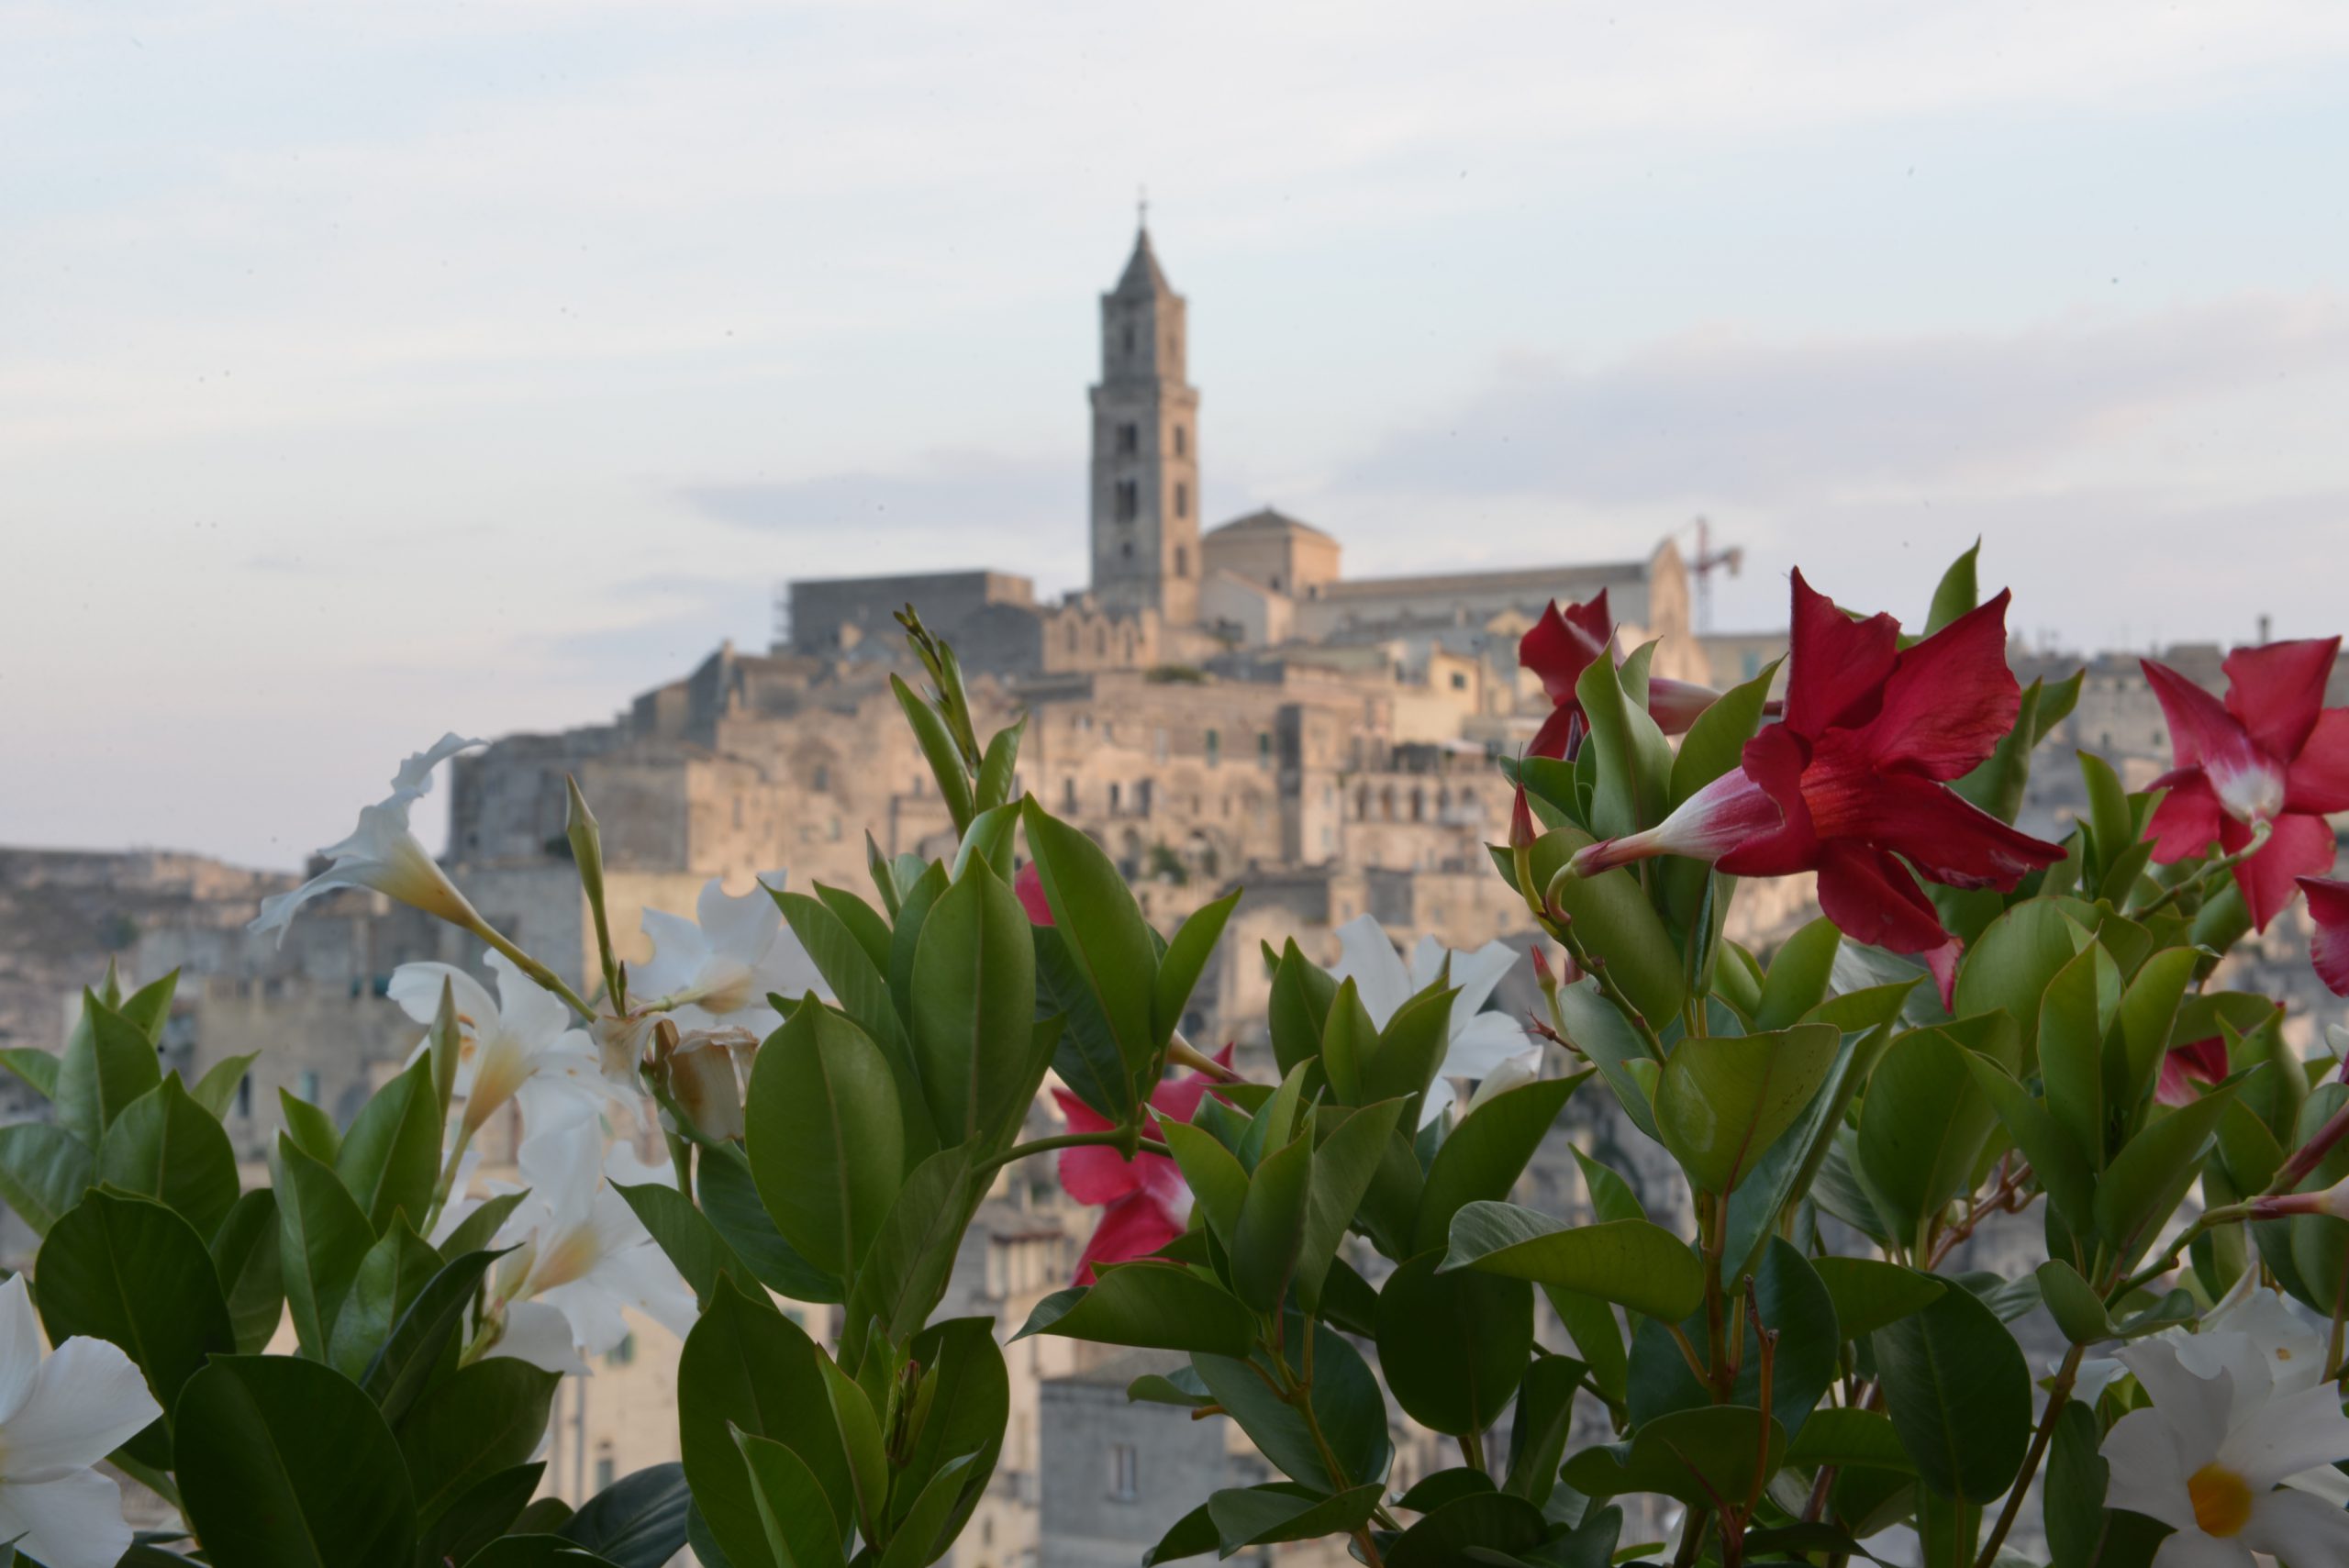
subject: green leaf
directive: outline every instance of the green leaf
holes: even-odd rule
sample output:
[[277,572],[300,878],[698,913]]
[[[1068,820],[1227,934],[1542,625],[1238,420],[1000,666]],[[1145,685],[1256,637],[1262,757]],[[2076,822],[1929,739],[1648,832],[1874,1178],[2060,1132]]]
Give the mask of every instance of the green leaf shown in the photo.
[[995,734],[986,745],[976,778],[976,804],[980,809],[991,809],[1010,801],[1021,741],[1029,717],[1023,713],[1018,719]]
[[1029,920],[1017,896],[983,862],[974,862],[939,898],[922,927],[915,962],[911,1019],[918,1073],[941,1147],[976,1140],[991,1148],[1024,1112],[1035,1088],[1029,1069],[1036,1010],[1035,955]]
[[1254,1318],[1246,1307],[1218,1285],[1180,1265],[1145,1260],[1106,1267],[1098,1273],[1097,1284],[1057,1291],[1040,1302],[1014,1340],[1041,1333],[1103,1343],[1244,1356],[1254,1340]]
[[2032,1173],[2064,1222],[2084,1232],[2093,1222],[2093,1206],[2098,1179],[2084,1157],[2041,1101],[2032,1098],[1999,1063],[1969,1051],[1963,1062],[2016,1146],[2032,1163]]
[[265,1186],[241,1195],[211,1239],[209,1248],[230,1316],[238,1352],[257,1354],[273,1336],[284,1315],[284,1293],[280,1262],[280,1226],[274,1193]]
[[479,1201],[445,1236],[437,1250],[450,1258],[488,1248],[511,1214],[529,1195],[526,1190],[495,1195]]
[[379,1413],[356,1385],[327,1366],[293,1357],[218,1357],[189,1380],[176,1412],[184,1434],[176,1473],[190,1524],[203,1540],[213,1568],[414,1568],[416,1507],[406,1463]]
[[387,1230],[395,1213],[405,1211],[412,1220],[421,1220],[429,1212],[440,1162],[441,1123],[429,1058],[420,1060],[375,1093],[359,1113],[342,1140],[334,1161],[336,1173],[366,1216],[375,1236]]
[[[1784,1428],[1798,1431],[1834,1378],[1842,1338],[1831,1294],[1798,1249],[1775,1235],[1763,1253],[1753,1281],[1763,1325],[1778,1335],[1770,1389],[1770,1412]],[[1648,1319],[1639,1324],[1631,1356],[1628,1405],[1632,1422],[1639,1425],[1669,1412],[1714,1403],[1714,1392],[1698,1382],[1663,1320]],[[1749,1351],[1741,1361],[1727,1403],[1759,1405],[1762,1396],[1759,1358]],[[1706,1344],[1709,1329],[1702,1312],[1692,1313],[1678,1327],[1692,1344]],[[1728,1307],[1745,1320],[1744,1305],[1732,1296]]]
[[1167,1121],[1159,1128],[1198,1210],[1227,1250],[1232,1244],[1249,1186],[1249,1174],[1236,1155],[1211,1133],[1193,1124]]
[[1559,987],[1558,1004],[1568,1039],[1598,1068],[1632,1124],[1651,1139],[1658,1139],[1651,1095],[1635,1074],[1654,1064],[1641,1039],[1613,1006],[1599,994],[1594,981],[1586,980]]
[[46,1236],[58,1218],[78,1203],[95,1179],[95,1162],[89,1147],[66,1128],[53,1123],[27,1121],[0,1126],[0,1196],[38,1236]]
[[281,1088],[279,1094],[284,1137],[315,1160],[331,1168],[335,1164],[341,1140],[330,1118],[321,1109]]
[[418,1518],[434,1521],[485,1480],[529,1462],[545,1434],[550,1408],[560,1376],[509,1356],[494,1355],[451,1372],[417,1399],[396,1421],[395,1437],[413,1487]]
[[698,1510],[732,1568],[778,1568],[786,1562],[772,1550],[737,1430],[786,1444],[815,1482],[814,1493],[832,1518],[847,1518],[852,1494],[847,1461],[833,1436],[818,1351],[803,1330],[782,1315],[752,1302],[728,1281],[687,1337],[677,1373],[679,1439],[685,1470]]
[[1672,764],[1668,804],[1675,809],[1706,785],[1740,764],[1744,745],[1756,734],[1781,662],[1773,660],[1750,679],[1726,692],[1700,714],[1685,735]]
[[1269,1032],[1278,1066],[1284,1076],[1320,1051],[1328,1014],[1340,984],[1326,971],[1306,959],[1293,938],[1286,940],[1274,970],[1267,1007]]
[[967,828],[974,814],[971,781],[947,723],[941,714],[898,675],[891,674],[890,684],[927,760],[958,834]]
[[1981,543],[1978,539],[1973,546],[1958,556],[1945,571],[1932,595],[1924,634],[1930,637],[1976,608],[1979,602],[1976,566]]
[[1807,924],[1787,940],[1771,962],[1753,1018],[1754,1029],[1764,1031],[1781,1029],[1798,1023],[1825,998],[1835,957],[1840,949],[1842,933],[1832,921],[1822,917]]
[[395,1321],[406,1311],[441,1266],[439,1255],[418,1237],[402,1214],[365,1253],[329,1338],[327,1362],[353,1381],[361,1380],[388,1336]]
[[1660,821],[1665,814],[1674,763],[1671,749],[1641,701],[1625,691],[1627,679],[1638,682],[1644,698],[1644,660],[1637,672],[1617,668],[1611,651],[1586,666],[1576,682],[1576,695],[1591,730],[1586,745],[1597,752],[1597,778],[1590,810],[1591,824],[1598,836],[1610,838],[1627,835]]
[[1732,1406],[1712,1406],[1672,1412],[1642,1425],[1630,1441],[1585,1449],[1567,1461],[1561,1476],[1567,1485],[1589,1497],[1605,1498],[1638,1492],[1661,1493],[1695,1507],[1708,1506],[1712,1496],[1740,1499],[1751,1495],[1759,1481],[1776,1471],[1787,1442],[1783,1429],[1755,1407]]
[[1030,796],[1022,802],[1022,821],[1056,930],[1094,998],[1128,1074],[1138,1079],[1157,1059],[1152,998],[1159,962],[1156,943],[1131,895],[1108,856],[1082,831],[1048,816]]
[[[818,882],[813,884],[817,900],[850,934],[867,957],[874,973],[886,973],[893,933],[889,921],[852,891]],[[769,890],[779,905],[783,895]]]
[[2022,1032],[2021,1067],[2036,1062],[2037,1031],[2043,996],[2057,973],[2076,958],[2075,926],[2057,899],[2030,899],[2015,905],[1984,929],[1965,953],[1954,990],[1953,1016],[1963,1018],[2003,1009]]
[[591,1550],[618,1568],[664,1568],[686,1545],[686,1516],[691,1499],[681,1462],[670,1462],[650,1465],[621,1477],[584,1504],[557,1533],[565,1539]]
[[1537,1352],[1522,1378],[1515,1406],[1505,1489],[1541,1508],[1552,1495],[1572,1424],[1574,1400],[1589,1369],[1570,1357]]
[[1655,1095],[1656,1120],[1664,1143],[1692,1178],[1706,1193],[1730,1193],[1766,1150],[1794,1123],[1827,1079],[1842,1040],[1831,1025],[1806,1024],[1776,1031],[1742,1036],[1686,1038],[1675,1047],[1663,1070]]
[[433,1518],[419,1514],[419,1562],[435,1567],[451,1562],[471,1564],[476,1554],[519,1522],[547,1467],[542,1462],[517,1465],[484,1479]]
[[901,1343],[919,1330],[943,1295],[961,1239],[981,1196],[966,1151],[949,1150],[927,1159],[908,1176],[868,1254],[851,1297],[841,1340],[842,1361],[858,1365],[865,1353],[866,1335],[876,1325],[891,1343]]
[[1380,1501],[1382,1488],[1374,1482],[1328,1497],[1293,1483],[1275,1483],[1252,1487],[1219,1489],[1211,1495],[1206,1507],[1218,1533],[1221,1555],[1228,1558],[1251,1546],[1313,1540],[1326,1536],[1350,1534],[1368,1520]]
[[[1831,1151],[1854,1095],[1871,1073],[1891,1035],[1889,1021],[1842,1021],[1837,1015],[1861,1012],[1872,994],[1861,992],[1832,999],[1815,1011],[1812,1022],[1830,1022],[1844,1031],[1824,1084],[1798,1120],[1765,1151],[1731,1198],[1727,1245],[1722,1249],[1721,1266],[1724,1284],[1751,1271],[1783,1216],[1809,1195]],[[1906,987],[1883,988],[1899,994]]]
[[1611,1305],[1593,1296],[1546,1286],[1543,1293],[1558,1316],[1578,1354],[1588,1368],[1591,1385],[1607,1400],[1620,1406],[1626,1396],[1628,1385],[1628,1354],[1622,1328]]
[[210,1239],[239,1197],[240,1187],[234,1150],[222,1126],[190,1097],[174,1074],[125,1106],[104,1135],[97,1157],[97,1181],[124,1191],[153,1197],[186,1218],[201,1238]]
[[1909,1238],[1967,1184],[1976,1162],[1998,1118],[1989,1100],[1974,1081],[1966,1052],[1945,1029],[1916,1029],[1894,1039],[1874,1071],[1859,1118],[1858,1163],[1886,1217]]
[[2097,1187],[2093,1208],[2098,1230],[2117,1248],[2132,1257],[2145,1229],[2166,1212],[2163,1201],[2173,1188],[2190,1179],[2212,1141],[2219,1118],[2243,1081],[2236,1078],[2149,1122],[2115,1157]]
[[427,1280],[400,1313],[359,1381],[389,1419],[397,1422],[439,1368],[472,1306],[477,1287],[497,1253],[477,1249],[453,1256]]
[[1442,1272],[1471,1267],[1591,1296],[1675,1322],[1688,1316],[1704,1299],[1704,1266],[1694,1252],[1673,1233],[1644,1220],[1627,1219],[1570,1228],[1538,1212],[1505,1203],[1479,1201],[1465,1205],[1453,1218],[1448,1253],[1440,1267]]
[[115,1344],[135,1362],[165,1415],[126,1446],[141,1462],[167,1465],[171,1457],[172,1411],[184,1385],[209,1357],[234,1351],[234,1332],[210,1255],[187,1221],[161,1205],[139,1197],[93,1191],[52,1227],[39,1251],[35,1270],[39,1314],[52,1346],[82,1334]]
[[59,1055],[46,1050],[26,1047],[0,1048],[0,1068],[12,1073],[45,1098],[53,1100],[56,1095],[60,1067]]
[[1033,929],[1040,1013],[1061,1016],[1067,1021],[1054,1055],[1053,1070],[1085,1103],[1115,1125],[1129,1121],[1140,1099],[1139,1088],[1119,1051],[1119,1045],[1072,948],[1055,929],[1041,926]]
[[[734,1436],[748,1482],[748,1494],[767,1556],[763,1561],[781,1568],[841,1568],[844,1562],[841,1529],[825,1488],[799,1455],[782,1442],[737,1429]],[[758,1562],[760,1559],[746,1559],[729,1547],[729,1560],[733,1563]]]
[[[1315,1370],[1308,1402],[1341,1473],[1332,1474],[1299,1409],[1274,1393],[1265,1381],[1273,1362],[1259,1354],[1254,1368],[1239,1357],[1195,1352],[1194,1367],[1208,1390],[1267,1460],[1292,1479],[1327,1494],[1386,1477],[1393,1454],[1385,1404],[1376,1379],[1352,1343],[1323,1323],[1311,1328]],[[1292,1385],[1302,1382],[1304,1319],[1291,1316],[1285,1337],[1285,1361]]]
[[1457,1497],[1439,1507],[1397,1537],[1386,1552],[1385,1561],[1394,1568],[1450,1568],[1461,1562],[1521,1562],[1517,1553],[1532,1551],[1550,1532],[1548,1522],[1533,1506],[1514,1495],[1487,1491]]
[[2120,1006],[2121,1038],[2124,1054],[2122,1080],[2114,1097],[2124,1111],[2132,1112],[2154,1087],[2178,1012],[2202,954],[2191,947],[2175,947],[2157,951],[2142,965],[2131,982]]
[[1832,1464],[1840,1467],[1886,1469],[1914,1475],[1915,1468],[1889,1417],[1880,1411],[1849,1407],[1828,1407],[1814,1411],[1797,1433],[1787,1456],[1788,1462],[1808,1467]]
[[260,1053],[252,1052],[225,1058],[206,1071],[189,1094],[192,1099],[217,1121],[226,1117],[239,1087]]
[[937,1135],[927,1110],[915,1066],[912,1043],[888,985],[889,934],[885,927],[877,952],[841,916],[848,903],[870,915],[869,907],[843,894],[833,899],[833,890],[818,888],[827,895],[822,901],[801,894],[773,894],[788,924],[831,989],[841,1010],[872,1040],[888,1062],[899,1106],[906,1148],[919,1157],[935,1151]]
[[[1409,1098],[1414,1107],[1442,1062],[1449,1045],[1453,991],[1431,987],[1398,1007],[1361,1064],[1360,1087],[1353,1103],[1364,1104],[1389,1098]],[[1409,1120],[1416,1126],[1416,1109]]]
[[[1679,948],[1631,871],[1620,867],[1591,877],[1567,874],[1553,877],[1546,888],[1548,897],[1572,919],[1577,939],[1605,962],[1613,979],[1651,1027],[1660,1027],[1677,1016],[1687,994],[1687,980]],[[1543,858],[1555,854],[1562,861],[1592,839],[1568,826],[1542,835]]]
[[881,1560],[881,1568],[921,1568],[950,1551],[960,1529],[960,1520],[985,1485],[985,1478],[977,1473],[976,1454],[963,1454],[949,1462],[921,1488]]
[[1230,1247],[1233,1291],[1242,1302],[1259,1312],[1277,1309],[1286,1296],[1306,1235],[1313,1164],[1312,1137],[1308,1129],[1263,1159],[1249,1182]]
[[2036,1273],[2042,1300],[2066,1339],[2077,1345],[2091,1344],[2111,1337],[2114,1329],[2101,1296],[2069,1264],[2057,1258],[2040,1263]]
[[1441,1253],[1430,1251],[1404,1263],[1390,1275],[1380,1291],[1377,1330],[1380,1366],[1396,1402],[1420,1425],[1450,1436],[1483,1431],[1497,1421],[1526,1373],[1533,1343],[1533,1290],[1526,1281],[1467,1270],[1438,1274]]
[[861,1029],[827,1007],[800,1006],[759,1051],[746,1100],[746,1153],[761,1201],[792,1248],[820,1270],[846,1278],[858,1266],[902,1184],[904,1144],[892,1079],[885,1057]]
[[1575,1090],[1590,1076],[1587,1071],[1566,1078],[1538,1080],[1497,1094],[1461,1120],[1441,1145],[1428,1170],[1414,1239],[1415,1250],[1423,1251],[1447,1245],[1453,1216],[1468,1202],[1505,1200]]
[[992,1476],[1002,1445],[1011,1406],[1008,1371],[990,1318],[964,1318],[931,1326],[915,1337],[907,1350],[911,1362],[923,1368],[923,1390],[916,1398],[928,1401],[928,1411],[898,1472],[906,1496],[892,1502],[893,1519],[903,1522],[917,1499],[912,1488],[944,1473],[958,1458],[972,1461],[963,1476],[969,1489],[939,1529],[943,1536],[957,1534]]
[[843,1299],[844,1286],[839,1277],[826,1274],[794,1250],[778,1230],[761,1202],[748,1162],[736,1149],[705,1149],[696,1165],[695,1184],[702,1213],[725,1243],[762,1284],[795,1300],[811,1303],[837,1303]]
[[1402,1101],[1387,1101],[1347,1114],[1326,1132],[1314,1151],[1308,1215],[1294,1279],[1299,1303],[1309,1312],[1320,1312],[1324,1286],[1339,1248],[1362,1206],[1391,1145],[1403,1106]]
[[1178,1028],[1193,990],[1242,892],[1237,889],[1198,908],[1182,922],[1160,960],[1152,994],[1153,1028],[1158,1045],[1164,1046]]
[[603,1557],[553,1535],[541,1533],[519,1533],[499,1538],[466,1562],[465,1568],[614,1568]]
[[857,1383],[833,1362],[818,1352],[816,1364],[824,1380],[827,1406],[841,1451],[845,1453],[859,1519],[868,1541],[881,1538],[880,1522],[886,1518],[889,1464],[876,1413]]
[[615,1183],[614,1186],[696,1294],[697,1304],[707,1308],[720,1273],[729,1273],[746,1288],[757,1279],[697,1207],[675,1188],[654,1183],[626,1184]]
[[1942,1295],[1947,1284],[1940,1278],[1884,1261],[1865,1258],[1829,1256],[1811,1260],[1811,1264],[1833,1301],[1839,1330],[1846,1340],[1861,1340],[1878,1329],[1923,1308]]
[[2116,963],[2101,945],[2091,945],[2061,969],[2050,982],[2042,1003],[2038,1029],[2041,1065],[2049,1110],[2092,1169],[2102,1169],[2105,1154],[2104,1045],[2121,999],[2121,976]]
[[290,1135],[281,1135],[276,1162],[281,1265],[289,1310],[304,1353],[317,1359],[325,1357],[335,1318],[375,1237],[366,1215],[333,1171],[295,1146]]
[[61,1059],[53,1094],[57,1121],[95,1149],[121,1108],[161,1082],[161,1074],[154,1042],[144,1029],[84,989],[83,1018]]
[[2004,1494],[2021,1468],[2032,1426],[2032,1378],[2021,1351],[1997,1315],[1969,1290],[1948,1290],[1923,1309],[1874,1332],[1872,1345],[1890,1418],[1924,1484],[1943,1496],[1981,1505]]

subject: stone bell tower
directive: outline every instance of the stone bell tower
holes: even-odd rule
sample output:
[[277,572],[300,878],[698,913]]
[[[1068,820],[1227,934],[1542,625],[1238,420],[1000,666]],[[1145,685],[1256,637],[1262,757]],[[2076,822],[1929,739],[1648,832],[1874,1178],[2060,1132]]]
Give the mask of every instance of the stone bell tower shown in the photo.
[[1116,288],[1101,297],[1101,379],[1091,390],[1093,418],[1091,488],[1092,586],[1103,607],[1121,613],[1155,608],[1168,627],[1196,624],[1199,570],[1197,392],[1186,383],[1186,306],[1172,289],[1154,255],[1145,221],[1139,228],[1133,252]]

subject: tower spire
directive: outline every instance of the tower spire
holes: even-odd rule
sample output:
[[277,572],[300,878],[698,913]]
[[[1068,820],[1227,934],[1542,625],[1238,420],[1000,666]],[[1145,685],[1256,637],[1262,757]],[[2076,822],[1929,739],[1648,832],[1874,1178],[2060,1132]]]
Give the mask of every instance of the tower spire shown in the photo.
[[1148,223],[1149,201],[1146,183],[1138,186],[1138,198],[1137,202],[1138,213],[1137,226],[1139,230],[1146,232]]

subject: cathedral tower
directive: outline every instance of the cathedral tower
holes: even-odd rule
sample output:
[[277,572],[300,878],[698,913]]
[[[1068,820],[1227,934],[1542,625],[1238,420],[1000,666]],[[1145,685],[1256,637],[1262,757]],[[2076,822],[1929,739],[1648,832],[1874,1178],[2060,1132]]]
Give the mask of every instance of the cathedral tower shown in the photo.
[[1093,413],[1091,514],[1093,592],[1112,611],[1158,610],[1168,627],[1196,624],[1199,570],[1197,391],[1186,384],[1186,302],[1171,289],[1154,256],[1145,224],[1119,284],[1101,298],[1102,380],[1090,390]]

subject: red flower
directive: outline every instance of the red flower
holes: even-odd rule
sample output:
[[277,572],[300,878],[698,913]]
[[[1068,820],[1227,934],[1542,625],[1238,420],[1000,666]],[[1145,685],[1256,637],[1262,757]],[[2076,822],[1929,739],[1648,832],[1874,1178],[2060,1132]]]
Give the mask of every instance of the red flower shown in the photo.
[[1585,874],[1657,854],[1678,854],[1711,861],[1725,873],[1764,877],[1815,869],[1821,908],[1847,936],[1897,951],[1926,955],[1946,995],[1956,949],[1917,877],[1956,887],[2012,889],[2028,871],[2063,860],[2063,848],[2031,837],[1971,805],[1946,786],[1987,759],[2016,720],[2021,693],[2005,660],[2006,593],[1903,651],[1897,621],[1887,614],[1854,622],[1809,587],[1798,570],[1793,576],[1791,666],[1783,722],[1765,728],[1744,747],[1741,766],[1708,785],[1653,829],[1585,847],[1574,862]]
[[[1141,1151],[1130,1162],[1106,1144],[1063,1149],[1058,1156],[1058,1173],[1064,1190],[1079,1203],[1104,1207],[1104,1211],[1079,1261],[1075,1284],[1093,1284],[1096,1264],[1119,1262],[1155,1252],[1186,1231],[1192,1196],[1175,1162],[1167,1155]],[[1188,1122],[1214,1080],[1197,1073],[1159,1084],[1149,1101],[1160,1118]],[[1067,1090],[1052,1090],[1073,1132],[1105,1131],[1114,1125]],[[1215,1060],[1228,1069],[1233,1053],[1229,1044]]]
[[2306,894],[2314,928],[2310,948],[2311,959],[2318,976],[2337,995],[2349,996],[2349,881],[2316,876],[2301,876],[2298,884]]
[[[1520,640],[1520,665],[1536,673],[1553,706],[1531,744],[1531,755],[1571,760],[1588,728],[1576,695],[1576,683],[1590,664],[1611,651],[1614,629],[1604,588],[1590,602],[1569,604],[1562,613],[1554,600]],[[1720,695],[1706,686],[1653,676],[1649,683],[1649,711],[1664,733],[1682,733]]]
[[1050,927],[1054,923],[1046,895],[1041,885],[1040,868],[1032,860],[1020,867],[1015,876],[1012,889],[1027,914],[1031,925]]
[[2154,661],[2142,662],[2171,728],[2176,768],[2154,783],[2168,791],[2148,825],[2155,860],[2168,863],[2219,847],[2228,856],[2246,849],[2265,823],[2266,841],[2232,870],[2255,927],[2263,930],[2289,900],[2296,877],[2320,874],[2332,866],[2336,843],[2324,814],[2349,809],[2349,708],[2321,706],[2341,641],[2336,639],[2291,641],[2236,651],[2223,662],[2230,686],[2223,703],[2176,672]]
[[2173,1106],[2189,1104],[2199,1097],[2203,1090],[2226,1079],[2230,1067],[2224,1039],[2213,1037],[2172,1048],[2165,1055],[2154,1093],[2157,1103]]

